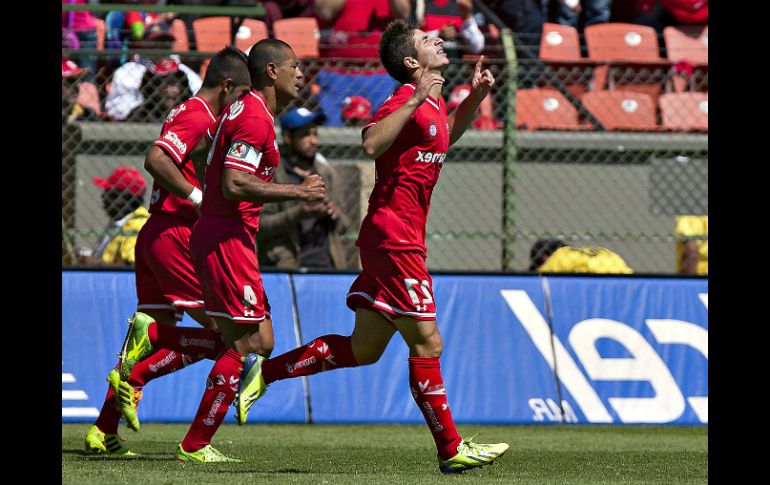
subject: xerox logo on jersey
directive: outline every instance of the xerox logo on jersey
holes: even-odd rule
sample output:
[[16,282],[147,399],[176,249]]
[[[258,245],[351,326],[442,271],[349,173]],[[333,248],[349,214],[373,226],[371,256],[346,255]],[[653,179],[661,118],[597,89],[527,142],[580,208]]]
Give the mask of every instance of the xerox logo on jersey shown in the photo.
[[442,163],[446,157],[446,153],[438,153],[418,151],[416,156],[415,161],[429,163]]
[[227,155],[228,157],[245,162],[253,166],[255,169],[258,168],[262,153],[251,146],[247,143],[240,141],[236,141],[232,143]]
[[172,109],[167,116],[166,121],[167,122],[169,123],[173,121],[174,117],[186,109],[186,104],[182,104]]
[[164,134],[163,138],[171,143],[178,149],[181,154],[185,154],[187,150],[187,144],[181,141],[176,133],[172,132],[173,131],[169,131]]
[[436,125],[434,121],[431,121],[430,124],[429,129],[429,133],[431,137],[431,138],[435,137],[437,133],[437,129]]
[[230,105],[229,113],[227,119],[231,120],[235,119],[243,111],[244,105],[243,101],[237,100]]

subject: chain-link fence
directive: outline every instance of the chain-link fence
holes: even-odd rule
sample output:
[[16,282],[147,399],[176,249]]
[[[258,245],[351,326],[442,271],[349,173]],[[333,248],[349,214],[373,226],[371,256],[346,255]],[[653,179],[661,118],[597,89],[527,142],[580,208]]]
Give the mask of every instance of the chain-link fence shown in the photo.
[[[546,247],[545,239],[558,239],[569,246],[599,246],[614,252],[636,273],[677,273],[685,239],[696,240],[696,251],[707,242],[707,222],[703,229],[682,223],[680,216],[708,216],[707,66],[682,66],[670,61],[646,62],[542,60],[537,53],[540,39],[518,38],[515,64],[506,59],[501,39],[488,39],[484,65],[497,78],[489,98],[482,103],[472,126],[450,150],[433,195],[427,231],[428,265],[431,270],[462,271],[528,271],[533,246]],[[97,245],[111,221],[102,205],[102,189],[93,183],[93,177],[108,177],[117,166],[136,167],[151,184],[142,162],[169,109],[198,90],[205,56],[194,52],[164,61],[131,63],[131,56],[120,57],[94,53],[96,72],[62,79],[62,260],[64,265],[77,264],[78,255]],[[323,109],[329,119],[319,130],[320,151],[336,169],[343,184],[343,210],[351,217],[352,227],[344,237],[350,269],[358,266],[355,240],[374,181],[374,164],[362,153],[360,129],[346,115],[346,101],[357,95],[368,99],[374,111],[397,86],[376,61],[308,57],[301,60],[306,81],[299,98],[287,108]],[[442,93],[451,107],[465,96],[476,58],[454,59],[443,75],[447,79]]]

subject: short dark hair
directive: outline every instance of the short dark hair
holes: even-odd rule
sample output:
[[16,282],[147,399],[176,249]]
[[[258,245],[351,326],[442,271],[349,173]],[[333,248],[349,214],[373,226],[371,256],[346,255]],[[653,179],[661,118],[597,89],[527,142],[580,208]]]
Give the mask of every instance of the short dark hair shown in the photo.
[[391,77],[402,83],[406,83],[410,81],[409,73],[403,63],[404,58],[409,57],[417,58],[417,52],[414,43],[413,32],[417,29],[417,25],[410,21],[399,19],[390,23],[382,35],[379,45],[380,61]]
[[557,239],[538,239],[533,245],[530,250],[530,264],[529,271],[537,271],[537,269],[545,263],[546,259],[558,249],[568,245],[561,240]]
[[247,56],[240,50],[232,46],[227,46],[216,53],[211,59],[203,81],[202,86],[208,88],[214,88],[227,78],[231,78],[236,86],[251,84],[247,66]]
[[292,51],[291,46],[285,42],[274,38],[267,38],[261,40],[252,46],[248,58],[248,68],[251,78],[252,85],[264,75],[265,69],[269,63],[273,63],[277,64],[287,59],[287,51]]

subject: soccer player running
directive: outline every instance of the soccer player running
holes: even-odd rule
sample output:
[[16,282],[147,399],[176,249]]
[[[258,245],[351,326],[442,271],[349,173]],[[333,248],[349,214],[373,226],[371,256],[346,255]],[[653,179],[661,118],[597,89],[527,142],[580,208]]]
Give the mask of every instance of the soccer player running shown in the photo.
[[[226,456],[210,445],[212,439],[236,394],[245,356],[248,352],[268,357],[275,347],[270,308],[259,271],[255,242],[262,203],[297,199],[305,201],[323,200],[326,186],[319,175],[310,175],[299,185],[271,184],[274,171],[280,160],[275,135],[274,114],[298,96],[303,76],[292,48],[280,40],[268,38],[260,41],[251,48],[248,58],[251,89],[230,105],[221,116],[206,164],[201,215],[190,237],[190,253],[201,285],[206,315],[214,319],[224,341],[225,350],[216,360],[208,377],[201,402],[188,432],[176,450],[177,460],[200,463],[241,461]],[[121,354],[121,374],[129,370],[153,351],[169,342],[153,337],[151,330],[160,326],[149,324],[150,319],[134,318]]]
[[[163,124],[159,138],[154,142],[145,159],[145,167],[154,177],[150,207],[151,216],[137,235],[135,273],[139,312],[132,317],[154,322],[149,332],[166,345],[146,358],[129,373],[121,376],[116,368],[107,376],[110,386],[96,422],[87,432],[85,439],[85,452],[119,455],[134,455],[122,442],[117,434],[119,420],[122,416],[130,429],[137,431],[140,425],[136,412],[136,406],[141,398],[143,386],[149,381],[176,371],[204,358],[213,359],[225,349],[221,337],[213,331],[215,324],[203,311],[203,296],[189,253],[189,242],[192,228],[197,220],[202,195],[191,156],[206,135],[216,130],[216,118],[227,105],[249,89],[250,83],[245,54],[232,47],[226,47],[213,56],[201,88],[193,97],[173,108]],[[205,328],[175,328],[176,323],[182,318],[184,311]],[[179,336],[188,336],[180,343]]]
[[397,19],[383,33],[380,43],[381,62],[392,77],[403,83],[379,109],[371,123],[363,128],[363,148],[368,157],[375,160],[377,179],[369,200],[368,212],[362,224],[358,241],[363,271],[353,283],[347,296],[347,305],[356,313],[352,336],[324,335],[299,348],[268,360],[260,356],[248,356],[242,375],[236,411],[238,422],[243,425],[250,408],[272,382],[338,368],[373,364],[378,361],[395,332],[399,333],[409,348],[409,382],[412,394],[433,436],[437,449],[440,470],[445,473],[457,473],[490,463],[508,450],[508,443],[478,444],[458,434],[449,409],[439,361],[442,351],[442,339],[438,329],[430,275],[426,268],[425,230],[430,198],[448,149],[466,130],[477,108],[495,82],[490,70],[481,71],[483,58],[476,63],[470,84],[472,92],[451,115],[447,116],[445,101],[441,95],[443,80],[441,73],[449,63],[439,38],[430,36],[407,21]]

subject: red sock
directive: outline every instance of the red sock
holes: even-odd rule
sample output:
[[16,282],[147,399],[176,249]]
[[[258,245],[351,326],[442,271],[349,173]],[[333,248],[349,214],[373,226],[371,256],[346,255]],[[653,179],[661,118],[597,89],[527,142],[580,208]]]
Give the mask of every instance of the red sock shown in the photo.
[[154,323],[149,325],[148,330],[149,339],[154,347],[173,350],[181,354],[198,355],[215,361],[225,348],[224,343],[219,332],[204,328],[184,327],[179,327],[168,325],[160,325]]
[[353,355],[350,336],[330,335],[324,335],[307,344],[276,357],[266,360],[262,365],[262,373],[266,384],[283,379],[307,375],[343,367],[354,367],[358,365]]
[[457,454],[457,447],[462,440],[456,429],[449,409],[442,375],[441,375],[439,359],[435,358],[409,357],[409,379],[411,392],[426,421],[435,441],[439,457],[443,459],[449,459]]
[[145,384],[157,378],[174,372],[203,359],[204,357],[200,355],[193,355],[181,354],[171,350],[161,349],[145,359],[137,363],[134,367],[128,381],[137,391],[141,390]]
[[114,392],[111,385],[109,383],[107,393],[98,417],[94,424],[105,434],[117,434],[119,421],[121,419],[121,415],[114,399]]
[[182,443],[182,448],[188,452],[194,452],[209,444],[213,436],[223,420],[238,389],[238,383],[243,364],[243,356],[235,350],[228,349],[214,364],[207,379],[206,386],[200,405],[189,430]]

